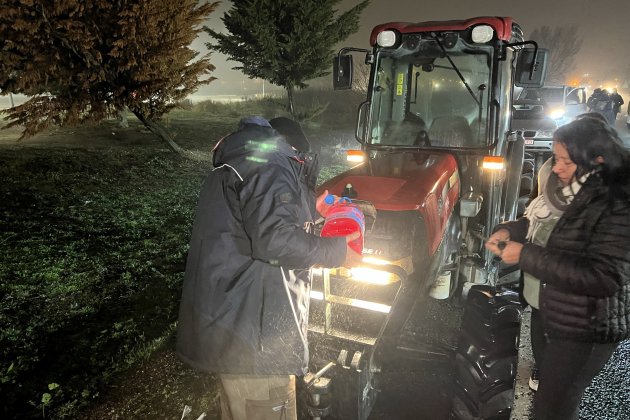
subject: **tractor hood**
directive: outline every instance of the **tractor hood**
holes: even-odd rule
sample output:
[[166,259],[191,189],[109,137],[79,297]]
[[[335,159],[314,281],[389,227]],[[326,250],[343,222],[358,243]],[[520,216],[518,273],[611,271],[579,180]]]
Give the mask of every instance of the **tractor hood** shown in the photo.
[[377,152],[375,157],[371,158],[366,162],[330,180],[318,188],[320,193],[327,189],[330,193],[340,196],[345,196],[344,190],[349,183],[356,194],[350,198],[371,202],[378,211],[391,211],[395,212],[414,211],[424,221],[429,249],[429,255],[434,255],[446,230],[449,218],[459,198],[460,192],[459,172],[455,158],[449,153],[409,151],[396,151],[394,152]]
[[356,196],[352,198],[371,202],[379,210],[390,210],[395,211],[416,210],[422,213],[435,207],[435,211],[442,212],[443,208],[448,201],[447,207],[452,207],[459,196],[459,178],[456,159],[450,154],[434,152],[402,151],[394,152],[378,152],[376,156],[358,166],[331,179],[319,187],[320,193],[326,189],[331,193],[342,197],[347,184],[351,184]]

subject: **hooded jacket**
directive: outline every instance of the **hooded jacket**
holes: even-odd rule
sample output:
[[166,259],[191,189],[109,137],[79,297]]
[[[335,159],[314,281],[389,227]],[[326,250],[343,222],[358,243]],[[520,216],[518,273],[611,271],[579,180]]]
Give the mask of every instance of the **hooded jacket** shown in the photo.
[[223,139],[215,149],[213,159],[214,169],[205,180],[200,194],[187,261],[178,324],[177,353],[187,363],[197,370],[219,373],[246,374],[304,374],[307,368],[308,348],[306,340],[310,283],[310,267],[316,264],[327,267],[341,266],[345,258],[346,246],[344,238],[321,238],[311,233],[314,216],[314,191],[307,186],[304,159],[269,126],[247,123],[240,130]]
[[[581,341],[605,343],[619,342],[630,336],[630,203],[628,193],[611,195],[599,175],[595,173],[589,177],[555,226],[545,247],[525,242],[521,252],[519,263],[521,269],[540,279],[540,309],[546,333],[552,337]],[[508,229],[512,241],[524,242],[528,224],[528,219],[522,218],[516,221],[498,225],[495,230],[502,228]]]

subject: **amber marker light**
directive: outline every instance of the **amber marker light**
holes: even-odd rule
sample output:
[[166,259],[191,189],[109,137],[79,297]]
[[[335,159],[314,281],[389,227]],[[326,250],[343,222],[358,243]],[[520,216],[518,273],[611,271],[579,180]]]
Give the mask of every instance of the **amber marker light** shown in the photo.
[[360,163],[365,161],[365,154],[363,151],[359,150],[347,150],[347,161],[350,162],[356,163]]
[[503,170],[505,167],[505,165],[503,157],[499,156],[484,156],[482,165],[483,169],[488,170]]

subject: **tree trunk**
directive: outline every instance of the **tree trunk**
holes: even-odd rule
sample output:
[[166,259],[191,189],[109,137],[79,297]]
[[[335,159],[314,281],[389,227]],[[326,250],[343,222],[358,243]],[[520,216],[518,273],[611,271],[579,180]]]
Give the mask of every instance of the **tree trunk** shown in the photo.
[[286,88],[289,105],[289,110],[293,119],[297,121],[295,112],[294,101],[294,94],[293,96],[294,91],[293,86],[287,86]]
[[145,126],[161,140],[164,141],[171,150],[177,153],[181,156],[186,157],[185,150],[175,143],[171,136],[165,128],[161,125],[155,121],[146,117],[141,111],[132,108],[131,111]]
[[122,128],[128,128],[129,126],[127,116],[127,107],[125,107],[121,109],[118,109],[117,114],[117,118],[119,123],[119,127]]

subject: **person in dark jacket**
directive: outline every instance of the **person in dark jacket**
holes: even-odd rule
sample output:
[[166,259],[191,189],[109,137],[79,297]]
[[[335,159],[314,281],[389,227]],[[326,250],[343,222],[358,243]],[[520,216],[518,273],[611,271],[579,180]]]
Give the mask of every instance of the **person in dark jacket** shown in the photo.
[[506,264],[519,264],[523,274],[523,295],[528,303],[539,308],[532,310],[532,344],[535,360],[540,370],[540,384],[534,398],[534,415],[537,420],[577,419],[579,406],[584,390],[604,366],[621,341],[630,337],[630,156],[615,130],[596,118],[580,118],[558,129],[554,135],[552,172],[545,186],[541,186],[542,194],[528,206],[526,216],[516,221],[498,225],[485,247],[502,258]]
[[270,122],[261,117],[243,118],[237,131],[224,138],[215,147],[213,157],[214,168],[204,181],[198,203],[187,260],[179,316],[176,350],[180,358],[196,370],[218,373],[221,384],[222,419],[276,418],[281,419],[296,419],[295,378],[306,373],[308,361],[307,329],[311,266],[334,267],[348,264],[361,257],[348,248],[347,241],[355,238],[321,238],[312,232],[317,206],[314,189],[317,176],[316,160],[309,152],[309,144],[299,124],[286,118],[278,118]]
[[611,126],[615,127],[615,123],[614,119],[616,115],[613,111],[613,99],[606,90],[600,88],[596,88],[593,93],[587,100],[587,106],[590,112],[597,112],[603,115]]
[[621,111],[621,107],[624,103],[623,97],[619,94],[617,89],[615,88],[614,87],[613,91],[610,96],[613,103],[613,108],[614,120],[616,120],[617,116],[617,114]]

